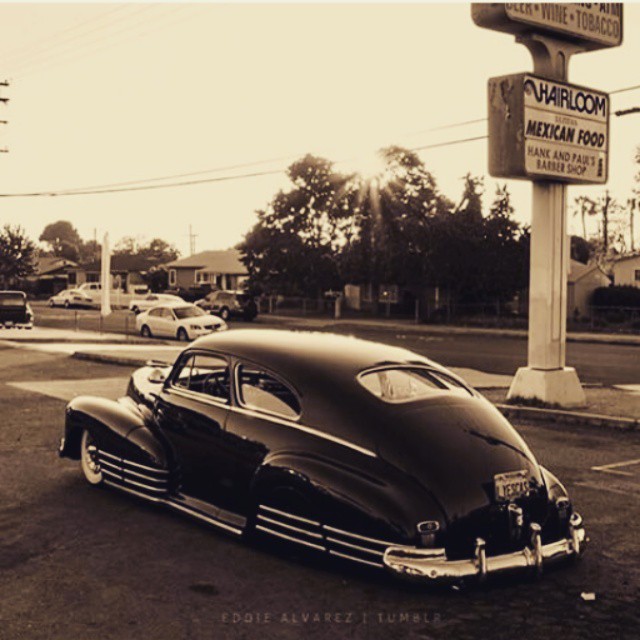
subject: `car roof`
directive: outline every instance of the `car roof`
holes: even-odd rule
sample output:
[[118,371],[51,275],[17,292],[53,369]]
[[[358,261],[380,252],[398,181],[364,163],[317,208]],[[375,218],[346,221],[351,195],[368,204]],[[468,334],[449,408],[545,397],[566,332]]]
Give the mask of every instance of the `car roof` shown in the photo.
[[387,364],[426,364],[441,368],[435,363],[406,349],[361,339],[352,336],[321,332],[268,329],[237,329],[232,331],[204,336],[193,343],[192,347],[215,350],[246,359],[273,369],[283,375],[292,375],[294,382],[299,374],[303,376],[311,370],[333,376],[343,373],[351,376],[365,369]]

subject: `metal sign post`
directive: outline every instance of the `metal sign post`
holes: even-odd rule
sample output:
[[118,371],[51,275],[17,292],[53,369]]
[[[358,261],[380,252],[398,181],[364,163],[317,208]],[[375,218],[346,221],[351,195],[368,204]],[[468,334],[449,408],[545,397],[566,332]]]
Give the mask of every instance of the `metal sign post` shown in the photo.
[[[566,186],[563,182],[532,182],[532,198],[528,352],[528,366],[518,369],[508,393],[508,398],[527,398],[567,407],[578,407],[586,404],[586,398],[575,369],[566,365],[567,278],[570,255],[570,243],[567,231]],[[572,54],[584,51],[580,46],[558,41],[541,35],[531,35],[518,38],[532,53],[535,73],[560,82],[567,80],[569,59]]]
[[471,16],[478,26],[513,34],[532,54],[535,75],[523,74],[491,79],[489,83],[489,170],[493,177],[528,179],[532,181],[531,262],[529,307],[528,366],[518,369],[508,394],[509,398],[526,398],[566,407],[583,406],[586,400],[575,369],[566,366],[567,277],[570,253],[566,208],[566,184],[604,184],[608,178],[609,98],[604,93],[568,84],[568,64],[572,54],[621,45],[623,32],[623,11],[621,3],[580,3],[473,3]]

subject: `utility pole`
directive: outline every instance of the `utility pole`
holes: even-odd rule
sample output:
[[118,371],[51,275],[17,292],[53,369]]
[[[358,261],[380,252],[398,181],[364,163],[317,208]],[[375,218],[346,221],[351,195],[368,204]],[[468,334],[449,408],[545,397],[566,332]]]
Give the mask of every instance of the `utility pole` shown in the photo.
[[633,198],[629,198],[627,202],[629,208],[630,218],[629,216],[630,238],[630,251],[633,253],[635,250],[635,240],[634,236],[635,232],[634,227],[634,219],[636,204],[636,200]]
[[603,224],[603,235],[604,255],[606,256],[608,253],[608,223],[609,207],[611,203],[611,199],[608,188],[605,192],[604,202],[602,206]]
[[198,234],[195,234],[192,229],[192,225],[189,225],[189,232],[188,237],[189,235],[190,256],[195,254],[196,243],[196,239],[198,236]]
[[[0,97],[0,103],[5,105],[9,102],[9,98],[5,97]],[[5,80],[5,81],[0,82],[0,87],[10,87],[9,82]],[[9,149],[3,146],[0,150],[0,153],[8,153]],[[4,125],[8,124],[8,120],[2,119],[0,123]]]

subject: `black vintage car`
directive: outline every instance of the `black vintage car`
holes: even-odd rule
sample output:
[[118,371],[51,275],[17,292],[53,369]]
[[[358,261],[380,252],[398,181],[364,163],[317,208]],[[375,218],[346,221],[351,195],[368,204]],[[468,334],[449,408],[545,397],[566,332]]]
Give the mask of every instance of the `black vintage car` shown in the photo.
[[516,570],[539,572],[548,564],[580,556],[586,540],[582,522],[558,479],[539,464],[510,423],[484,398],[449,371],[430,360],[403,349],[338,335],[268,330],[243,330],[202,337],[183,351],[171,369],[149,366],[133,372],[126,396],[117,402],[93,397],[76,397],[67,407],[65,432],[59,454],[79,461],[89,483],[107,485],[188,514],[238,536],[274,540],[425,581],[457,580]]
[[25,293],[20,291],[0,291],[0,328],[5,327],[12,327],[32,329],[34,316],[31,308],[27,300]]

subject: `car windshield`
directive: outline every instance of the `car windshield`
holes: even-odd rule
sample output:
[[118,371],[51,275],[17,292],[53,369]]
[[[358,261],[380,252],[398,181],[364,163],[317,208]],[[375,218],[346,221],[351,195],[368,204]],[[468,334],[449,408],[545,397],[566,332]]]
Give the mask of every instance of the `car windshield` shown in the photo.
[[193,317],[207,315],[201,308],[194,305],[189,306],[179,307],[174,307],[173,311],[175,315],[179,320]]
[[6,307],[25,306],[26,302],[25,298],[19,293],[12,293],[0,292],[0,307]]
[[467,396],[473,395],[470,391],[456,380],[440,372],[431,369],[403,367],[404,368],[387,368],[364,373],[359,376],[358,380],[368,391],[385,402],[394,403],[408,402],[444,393],[452,393]]

